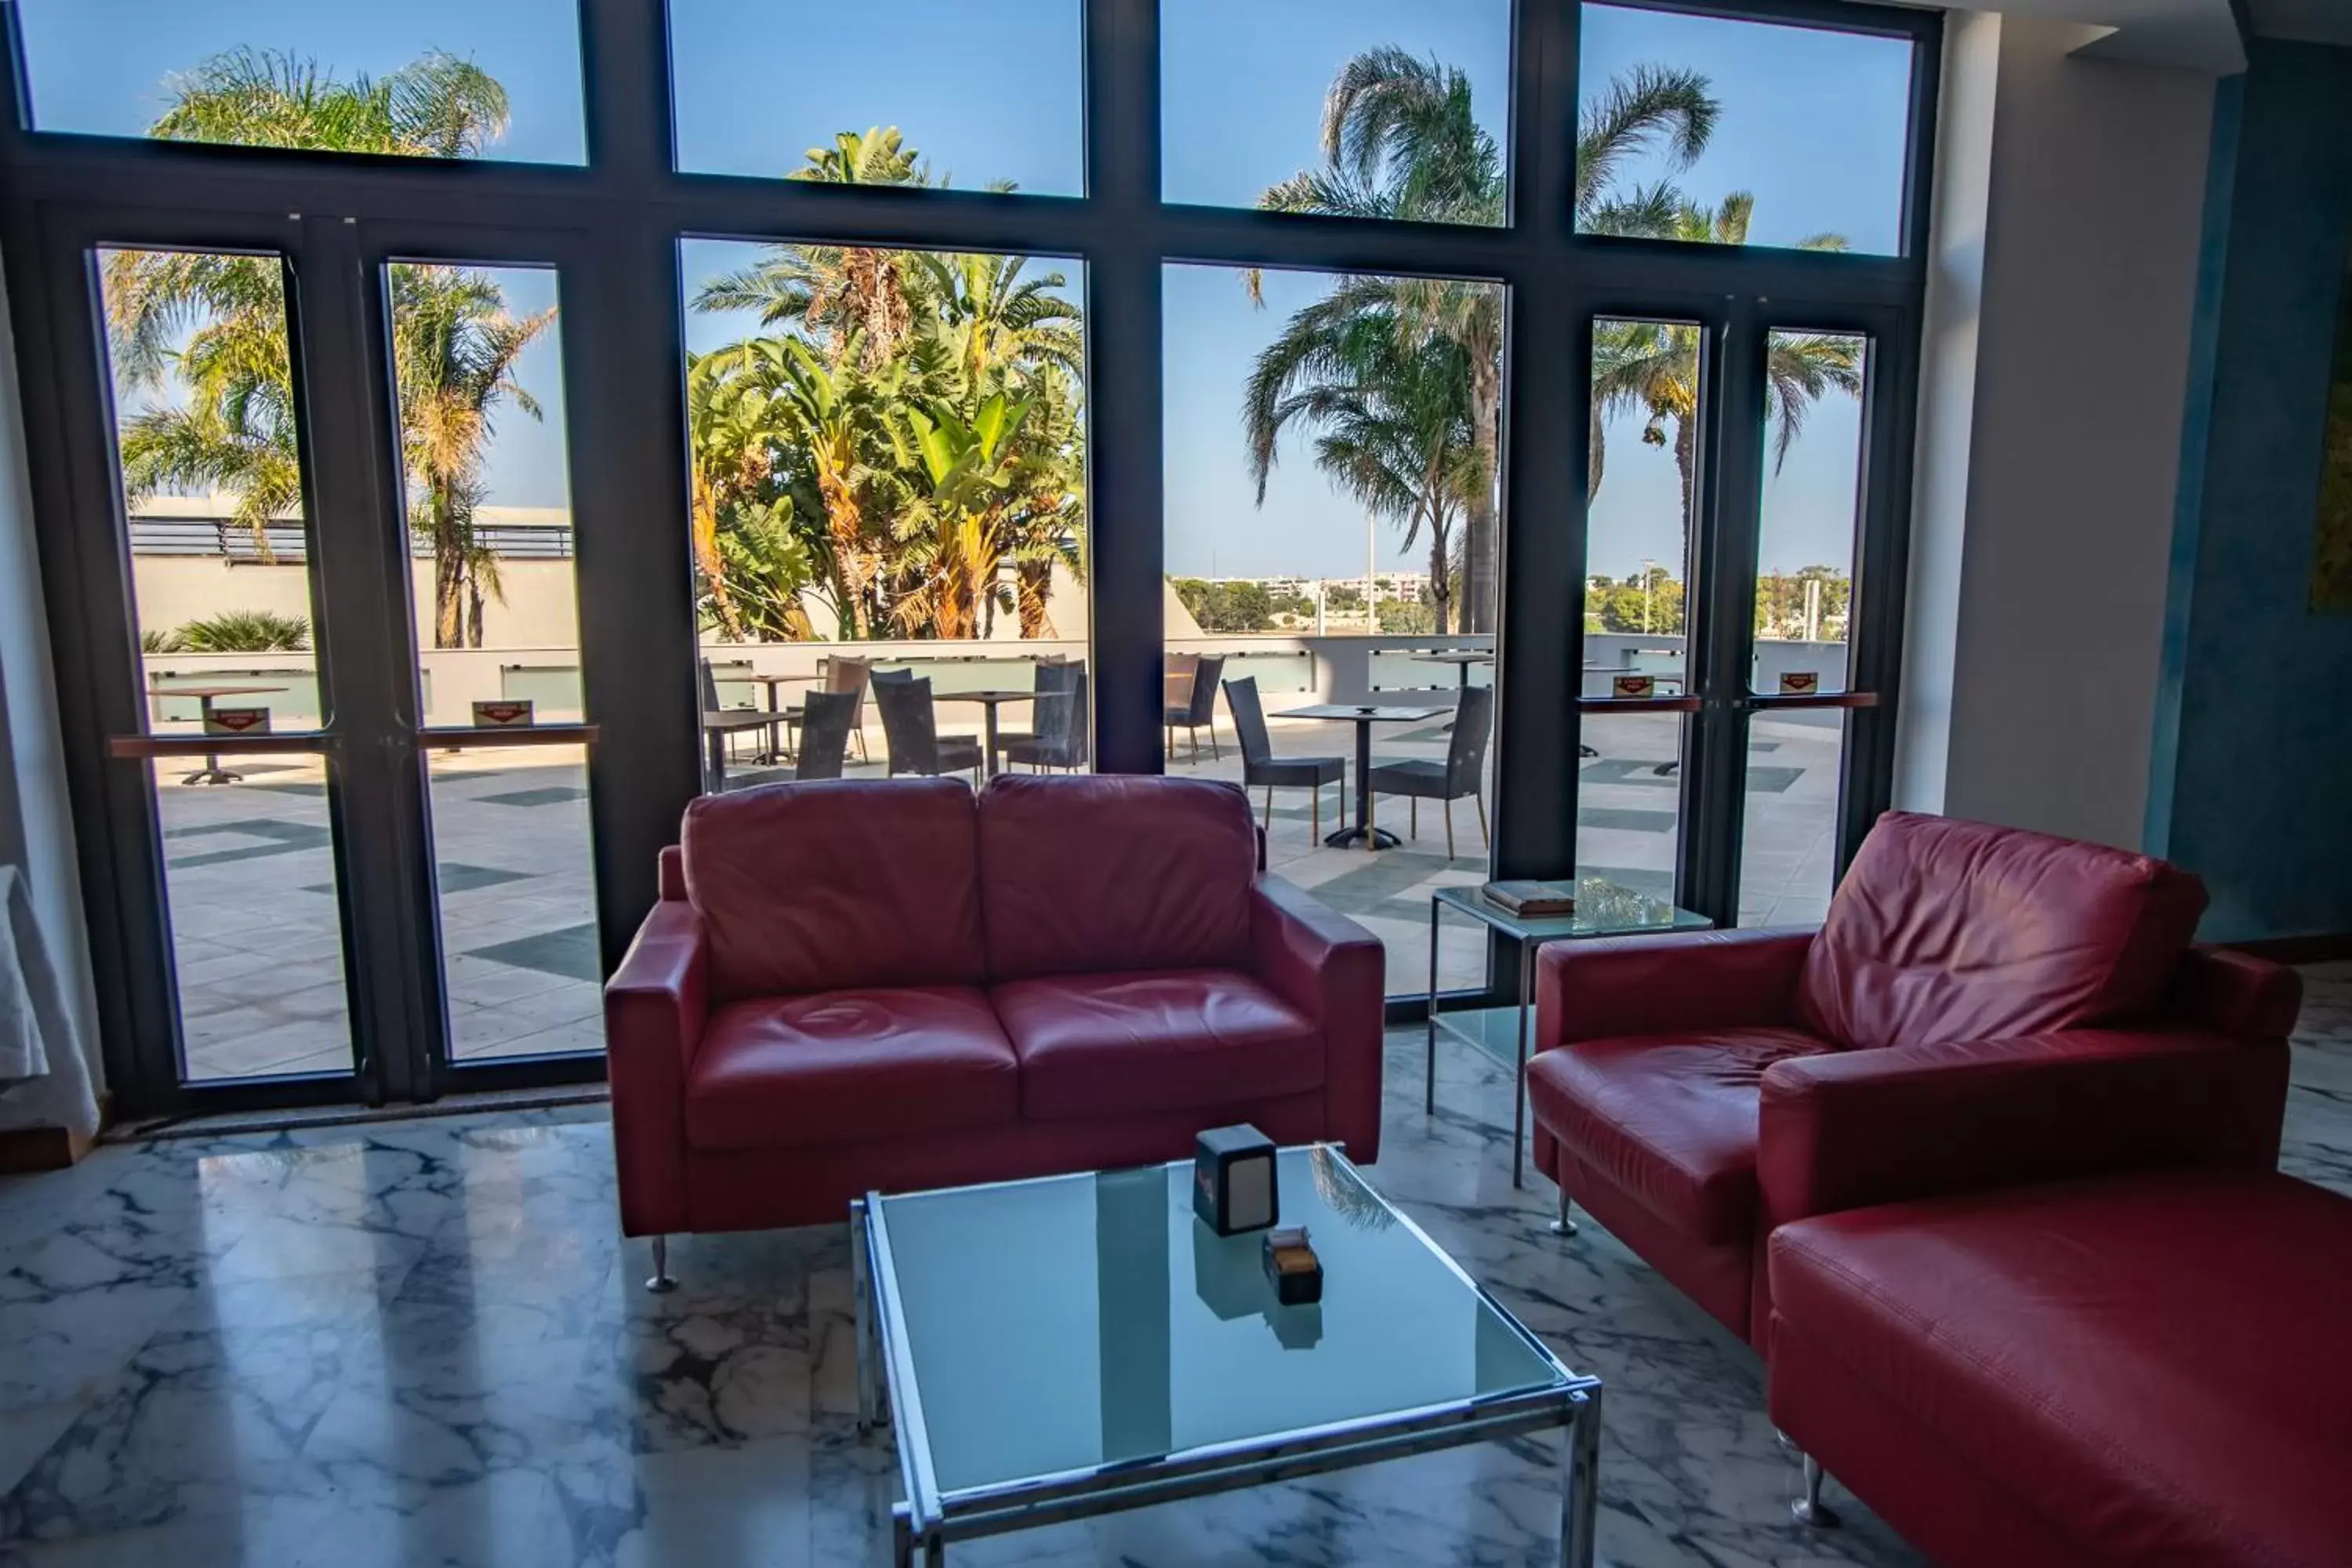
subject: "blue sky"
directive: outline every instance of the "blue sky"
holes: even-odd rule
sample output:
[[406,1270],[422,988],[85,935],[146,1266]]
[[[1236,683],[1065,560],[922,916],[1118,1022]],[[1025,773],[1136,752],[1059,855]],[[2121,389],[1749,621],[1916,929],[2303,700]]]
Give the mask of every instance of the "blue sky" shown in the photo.
[[[672,0],[680,163],[690,170],[780,175],[838,131],[892,123],[961,187],[1007,178],[1032,194],[1075,194],[1084,180],[1079,0],[902,0],[891,9],[890,47],[873,50],[873,14],[858,7],[769,0]],[[321,5],[310,0],[20,0],[38,125],[135,135],[168,103],[167,78],[218,50],[246,43],[307,55],[341,72],[385,72],[436,47],[472,58],[509,88],[514,120],[500,157],[578,163],[583,147],[573,0],[404,0],[400,6]],[[1582,60],[1587,91],[1636,63],[1682,65],[1707,74],[1725,111],[1707,154],[1675,178],[1698,200],[1746,188],[1758,195],[1754,242],[1779,245],[1829,229],[1867,250],[1894,250],[1908,88],[1908,46],[1886,40],[1588,5]],[[1171,200],[1248,205],[1265,185],[1315,162],[1321,96],[1340,63],[1363,47],[1393,43],[1465,69],[1480,119],[1502,136],[1508,95],[1507,0],[1168,0],[1163,24],[1166,195]],[[1264,508],[1255,505],[1238,424],[1241,387],[1254,356],[1327,280],[1307,273],[1269,278],[1267,309],[1252,307],[1232,271],[1171,267],[1166,282],[1170,568],[1181,574],[1360,575],[1366,552],[1366,519],[1286,443]],[[1767,567],[1850,560],[1858,411],[1847,401],[1824,405],[1766,496]],[[1673,461],[1623,420],[1609,432],[1611,464],[1592,516],[1591,568],[1622,577],[1645,556],[1675,560],[1678,486]],[[520,380],[550,405],[544,425],[508,418],[490,468],[494,502],[562,505],[560,341],[549,341],[520,366]],[[736,247],[691,242],[686,248],[688,289],[748,254]],[[509,279],[517,310],[552,302],[551,275],[517,272]],[[749,330],[740,321],[688,317],[691,345],[710,347]],[[1376,530],[1381,567],[1423,565],[1424,551],[1400,552],[1398,530]],[[1082,268],[1064,261],[1074,291],[1082,289]]]

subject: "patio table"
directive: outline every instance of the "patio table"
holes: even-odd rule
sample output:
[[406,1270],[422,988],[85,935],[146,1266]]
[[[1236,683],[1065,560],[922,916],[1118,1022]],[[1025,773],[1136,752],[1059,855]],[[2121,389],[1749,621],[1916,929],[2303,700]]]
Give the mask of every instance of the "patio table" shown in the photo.
[[1482,665],[1490,666],[1495,663],[1495,657],[1490,651],[1457,649],[1438,651],[1413,656],[1416,662],[1454,665],[1457,669],[1457,686],[1463,689],[1468,688],[1470,668]]
[[1369,851],[1396,847],[1402,842],[1397,836],[1374,827],[1370,820],[1368,784],[1370,773],[1370,726],[1381,722],[1423,722],[1452,713],[1450,707],[1324,704],[1292,710],[1274,716],[1278,718],[1353,722],[1356,726],[1357,809],[1354,825],[1335,831],[1324,838],[1327,847],[1347,848],[1360,839]]
[[[149,697],[158,699],[166,698],[196,699],[200,705],[200,721],[206,732],[210,732],[216,700],[228,697],[283,693],[290,689],[281,685],[218,685],[166,689],[150,686]],[[225,784],[241,782],[243,774],[219,768],[217,753],[206,753],[204,768],[183,778],[184,785]]]
[[933,704],[950,702],[977,702],[985,706],[984,736],[985,773],[992,778],[999,772],[999,710],[1004,703],[1034,701],[1038,694],[1034,690],[986,689],[978,691],[934,692]]

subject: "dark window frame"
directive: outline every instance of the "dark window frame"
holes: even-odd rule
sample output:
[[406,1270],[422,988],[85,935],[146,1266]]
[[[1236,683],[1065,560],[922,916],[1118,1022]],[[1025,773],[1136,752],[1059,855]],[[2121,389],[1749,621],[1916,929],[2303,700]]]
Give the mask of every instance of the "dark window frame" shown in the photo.
[[[1637,0],[1646,8],[1906,37],[1915,47],[1902,256],[1875,257],[1673,245],[1576,234],[1570,208],[1580,8],[1561,0],[1517,0],[1508,134],[1512,221],[1497,229],[1309,218],[1162,202],[1159,0],[1086,0],[1086,196],[877,190],[675,172],[668,18],[656,0],[579,0],[586,165],[426,161],[145,141],[29,130],[17,7],[6,0],[0,89],[0,230],[26,397],[37,534],[53,622],[61,705],[110,1081],[133,1114],[349,1097],[297,1083],[195,1088],[157,1082],[158,1038],[171,1043],[168,947],[139,874],[141,804],[103,747],[120,718],[125,590],[79,468],[110,433],[92,428],[86,353],[47,307],[79,286],[53,243],[99,207],[135,216],[120,243],[283,232],[318,258],[364,267],[371,234],[492,233],[513,237],[513,259],[562,264],[575,502],[601,493],[607,517],[684,515],[682,237],[795,239],[1071,256],[1085,263],[1097,765],[1106,771],[1159,772],[1164,500],[1161,267],[1171,262],[1443,276],[1496,281],[1508,289],[1503,465],[1495,864],[1499,876],[1555,876],[1573,867],[1581,616],[1558,596],[1580,584],[1585,554],[1584,444],[1544,433],[1582,427],[1591,318],[1703,297],[1771,325],[1865,323],[1878,343],[1861,561],[1873,575],[1853,637],[1885,705],[1854,717],[1839,811],[1846,855],[1889,796],[1942,26],[1940,14],[1833,0]],[[625,624],[651,646],[692,646],[686,531],[612,525],[593,542],[583,517],[578,584],[589,689],[604,737],[593,765],[599,925],[606,964],[616,962],[654,896],[654,856],[696,789],[692,659],[621,658],[590,627]],[[343,494],[383,491],[351,426],[318,458]],[[368,1098],[426,1098],[446,1085],[392,1065],[359,1079]],[[1738,795],[1695,784],[1696,819],[1737,845]],[[353,1022],[364,1033],[418,1026],[412,999],[375,999]],[[414,879],[362,834],[352,876]],[[356,297],[332,301],[363,339],[370,308]],[[1685,889],[1720,919],[1725,893]],[[380,393],[362,399],[356,417],[382,421]],[[522,1068],[468,1081],[532,1081]],[[379,781],[393,801],[415,780]]]

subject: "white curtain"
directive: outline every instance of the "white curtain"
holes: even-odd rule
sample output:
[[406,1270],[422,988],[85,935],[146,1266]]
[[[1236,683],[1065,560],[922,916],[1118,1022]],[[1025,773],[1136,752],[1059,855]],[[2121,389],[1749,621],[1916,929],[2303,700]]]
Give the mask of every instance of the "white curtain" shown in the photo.
[[16,866],[0,866],[0,1121],[58,1124],[85,1137],[95,1131],[99,1115],[86,1042],[79,1038],[58,966],[53,960],[35,916],[26,878]]

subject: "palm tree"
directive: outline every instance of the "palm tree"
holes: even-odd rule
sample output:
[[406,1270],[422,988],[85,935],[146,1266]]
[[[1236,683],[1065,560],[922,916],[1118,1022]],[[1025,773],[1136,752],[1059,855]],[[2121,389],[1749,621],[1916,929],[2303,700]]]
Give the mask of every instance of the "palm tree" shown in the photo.
[[[1044,636],[1054,564],[1083,574],[1083,346],[1080,309],[1062,296],[1062,272],[1034,273],[1024,257],[781,244],[768,247],[754,264],[706,283],[692,301],[698,311],[751,311],[771,333],[698,357],[688,384],[697,471],[697,557],[723,631],[738,636],[721,606],[733,601],[724,574],[757,554],[752,539],[795,539],[838,607],[844,637],[869,637],[886,616],[907,632],[964,637],[991,624],[1000,607],[1017,607],[1024,637]],[[792,177],[830,183],[931,185],[934,176],[892,128],[841,134]],[[986,509],[967,507],[972,480],[934,468],[942,443],[987,455],[986,468],[1004,484]],[[1014,581],[1009,595],[996,586],[1007,563]]]
[[1252,471],[1261,506],[1283,430],[1297,424],[1318,430],[1316,462],[1373,515],[1404,522],[1404,548],[1411,549],[1424,523],[1430,531],[1431,582],[1437,632],[1452,627],[1454,525],[1457,514],[1473,503],[1484,476],[1475,440],[1471,385],[1459,343],[1433,332],[1415,338],[1399,328],[1392,301],[1376,300],[1361,306],[1335,295],[1331,310],[1301,311],[1282,336],[1259,356],[1245,394],[1244,417]]
[[[178,405],[145,409],[125,420],[121,441],[126,490],[134,501],[165,488],[204,487],[230,493],[266,560],[268,523],[299,513],[302,500],[281,262],[267,258],[120,250],[104,258],[105,296],[118,372],[127,390],[154,389],[174,375],[187,393]],[[552,320],[552,310],[520,320],[506,314],[501,292],[486,275],[444,267],[404,266],[393,268],[393,339],[411,526],[435,548],[435,645],[479,646],[484,599],[498,593],[496,559],[473,532],[482,458],[502,404],[537,417],[537,405],[512,379],[514,363]],[[294,56],[244,49],[215,57],[173,83],[174,100],[150,130],[158,138],[415,156],[476,157],[503,134],[509,118],[504,89],[477,66],[434,52],[383,78],[342,80]]]
[[411,530],[432,545],[435,563],[435,646],[445,649],[482,646],[484,599],[502,596],[495,554],[479,542],[473,524],[483,492],[481,468],[500,405],[509,404],[530,418],[541,417],[540,404],[512,379],[516,363],[555,319],[554,307],[520,319],[508,314],[499,286],[486,274],[435,264],[398,264],[390,268],[394,342]]
[[435,50],[383,78],[339,79],[310,59],[285,53],[244,48],[214,56],[170,83],[174,101],[148,131],[154,138],[302,150],[449,158],[479,157],[506,132],[509,122],[508,97],[501,84],[471,62]]
[[[1595,332],[1590,489],[1597,494],[1605,470],[1604,423],[1611,417],[1635,410],[1646,416],[1642,437],[1645,446],[1672,447],[1681,480],[1684,521],[1688,526],[1694,509],[1701,346],[1697,328],[1679,323],[1619,321],[1600,324]],[[1861,342],[1851,337],[1779,331],[1771,333],[1766,359],[1767,417],[1773,429],[1775,468],[1784,463],[1813,405],[1833,391],[1858,396],[1863,388]],[[1714,208],[1684,201],[1664,237],[1687,243],[1746,245],[1756,203],[1752,194],[1738,191]],[[1825,232],[1799,241],[1800,248],[1842,252],[1849,245],[1844,237]]]
[[[910,253],[871,247],[792,244],[772,246],[755,265],[709,281],[695,298],[694,309],[705,312],[756,310],[761,325],[773,327],[798,319],[836,360],[852,333],[860,334],[866,368],[877,368],[893,354],[914,324],[907,295],[905,264]],[[933,183],[928,169],[894,128],[876,128],[864,132],[840,132],[832,146],[808,149],[804,166],[785,176],[803,183],[926,187]]]
[[[1501,150],[1473,114],[1470,82],[1460,69],[1391,47],[1365,51],[1344,65],[1327,95],[1322,123],[1323,163],[1267,189],[1259,205],[1267,210],[1405,221],[1500,224],[1507,215],[1508,188]],[[1334,293],[1393,313],[1402,331],[1440,336],[1458,346],[1468,389],[1477,480],[1465,496],[1464,595],[1465,630],[1493,631],[1502,392],[1503,295],[1494,285],[1456,280],[1349,279]],[[1645,152],[1660,152],[1675,168],[1686,165],[1704,150],[1720,111],[1703,78],[1694,73],[1645,67],[1619,79],[1585,113],[1579,134],[1577,199],[1580,226],[1595,232],[1654,236],[1670,221],[1673,208],[1661,187],[1618,195],[1612,178],[1625,163]]]

